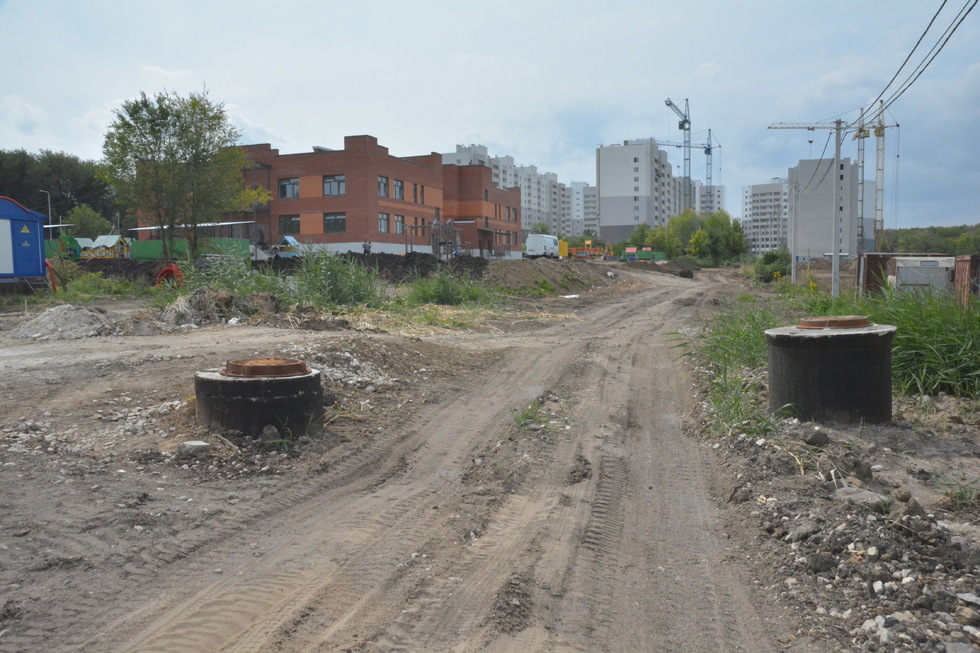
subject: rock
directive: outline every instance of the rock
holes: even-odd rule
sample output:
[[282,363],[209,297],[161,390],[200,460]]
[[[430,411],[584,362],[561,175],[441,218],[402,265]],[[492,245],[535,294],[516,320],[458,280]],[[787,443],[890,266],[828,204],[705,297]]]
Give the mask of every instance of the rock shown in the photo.
[[202,441],[186,441],[179,444],[177,452],[179,457],[184,458],[193,458],[208,452],[211,446],[209,443]]
[[260,439],[264,441],[271,441],[280,440],[281,436],[279,430],[275,426],[270,424],[263,427],[260,433]]
[[804,442],[812,447],[822,448],[826,447],[831,441],[830,437],[822,430],[815,430],[806,435]]
[[886,498],[872,491],[854,487],[843,487],[833,492],[832,498],[836,500],[847,500],[876,506],[881,504]]
[[819,574],[829,570],[837,566],[837,561],[835,557],[828,553],[823,552],[819,552],[810,556],[809,561],[809,567],[814,573]]
[[911,494],[908,490],[904,488],[900,488],[894,492],[894,498],[900,502],[907,503],[911,498]]

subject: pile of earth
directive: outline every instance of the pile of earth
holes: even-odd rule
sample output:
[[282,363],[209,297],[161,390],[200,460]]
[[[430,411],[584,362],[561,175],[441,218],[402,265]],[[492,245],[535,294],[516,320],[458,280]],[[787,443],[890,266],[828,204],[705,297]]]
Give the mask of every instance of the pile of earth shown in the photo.
[[125,259],[113,258],[115,259],[82,259],[78,261],[79,269],[84,273],[101,273],[103,277],[108,279],[132,281],[145,280],[152,280],[167,265],[161,261]]
[[[487,259],[471,256],[463,256],[443,260],[431,254],[418,252],[411,252],[404,255],[381,253],[364,254],[356,252],[349,252],[341,255],[349,260],[358,262],[369,268],[376,270],[381,278],[390,283],[401,283],[416,278],[424,278],[443,270],[451,270],[455,275],[478,279],[484,275],[489,263]],[[272,270],[288,274],[297,269],[302,263],[302,259],[297,257],[273,259],[256,265],[268,265]]]
[[487,287],[513,292],[539,294],[577,292],[606,286],[614,282],[617,275],[609,265],[583,261],[538,258],[528,259],[493,261],[482,280]]
[[688,263],[673,261],[649,261],[635,260],[627,263],[627,267],[670,274],[684,278],[693,278],[694,274],[699,268]]

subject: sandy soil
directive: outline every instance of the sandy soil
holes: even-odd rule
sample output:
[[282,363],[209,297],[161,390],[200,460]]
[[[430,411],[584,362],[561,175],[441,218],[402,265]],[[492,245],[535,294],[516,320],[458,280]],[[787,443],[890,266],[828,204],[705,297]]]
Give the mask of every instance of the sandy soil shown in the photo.
[[[325,332],[249,325],[217,325],[160,335],[87,337],[73,340],[16,340],[8,332],[24,315],[0,316],[0,506],[0,651],[809,651],[840,650],[806,624],[798,603],[767,590],[773,569],[760,563],[760,513],[738,515],[743,502],[725,503],[744,485],[716,448],[684,433],[687,417],[698,409],[697,388],[673,341],[717,296],[739,290],[725,274],[705,273],[690,279],[612,265],[599,268],[595,290],[545,297],[515,320],[495,319],[490,326],[420,336],[346,330]],[[324,386],[340,403],[328,412],[326,433],[286,451],[246,445],[196,426],[193,413],[194,373],[235,358],[299,357],[330,374]],[[209,454],[187,459],[176,456],[177,444],[193,438],[212,442]],[[106,307],[110,316],[133,306]]]

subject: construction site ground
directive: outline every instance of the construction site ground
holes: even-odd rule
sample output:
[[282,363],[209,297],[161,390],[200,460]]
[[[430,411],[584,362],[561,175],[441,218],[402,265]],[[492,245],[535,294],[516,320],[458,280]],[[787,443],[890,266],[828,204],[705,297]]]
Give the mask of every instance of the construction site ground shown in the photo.
[[[552,288],[542,296],[519,295],[509,310],[456,326],[387,331],[338,320],[303,329],[302,318],[157,327],[157,319],[129,300],[63,311],[57,322],[44,322],[44,307],[0,315],[0,651],[550,651],[705,651],[976,650],[976,512],[942,512],[943,493],[930,477],[980,478],[977,415],[940,396],[928,423],[903,421],[877,427],[825,427],[824,449],[854,487],[895,499],[894,525],[863,497],[837,498],[814,468],[802,466],[789,442],[805,442],[818,427],[786,421],[777,438],[703,438],[700,380],[675,344],[719,298],[748,291],[740,276],[724,270],[700,271],[692,279],[623,263],[491,262],[484,281],[494,289]],[[329,405],[324,434],[289,444],[248,441],[195,423],[194,372],[221,367],[228,359],[298,357],[322,372]],[[211,444],[205,453],[182,457],[177,447],[190,439]]]

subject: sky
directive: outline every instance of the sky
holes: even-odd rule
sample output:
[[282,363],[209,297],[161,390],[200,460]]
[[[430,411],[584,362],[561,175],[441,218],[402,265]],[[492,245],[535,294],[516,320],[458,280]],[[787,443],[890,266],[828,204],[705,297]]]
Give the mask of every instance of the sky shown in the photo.
[[[742,187],[782,177],[800,160],[834,155],[830,130],[768,130],[774,123],[854,122],[890,83],[942,4],[942,0],[600,0],[392,1],[281,0],[274,3],[249,0],[0,0],[0,149],[50,150],[100,160],[105,132],[123,102],[145,94],[203,92],[224,106],[245,143],[269,143],[283,154],[310,151],[313,146],[342,149],[345,135],[371,134],[395,156],[453,152],[458,144],[484,144],[491,154],[557,174],[560,182],[595,182],[595,148],[638,138],[683,141],[677,117],[664,102],[689,103],[693,143],[705,143],[709,128],[715,141],[713,183],[726,186],[726,210],[740,218]],[[980,224],[980,12],[970,13],[924,71],[888,108],[885,153],[884,215],[886,228]],[[927,55],[959,13],[977,0],[949,0],[891,88],[896,88]],[[704,154],[695,147],[691,157],[692,178],[705,178]],[[875,180],[874,138],[866,140],[866,179]],[[683,150],[667,147],[677,177],[683,174]],[[848,134],[841,155],[856,159],[856,146]]]

